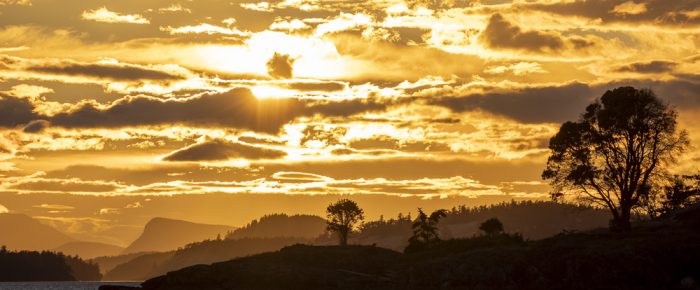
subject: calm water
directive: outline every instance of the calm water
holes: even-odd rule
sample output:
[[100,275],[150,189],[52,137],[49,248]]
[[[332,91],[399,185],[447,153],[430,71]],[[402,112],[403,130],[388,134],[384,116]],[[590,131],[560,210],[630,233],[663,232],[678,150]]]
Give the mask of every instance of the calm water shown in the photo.
[[97,290],[102,285],[113,285],[134,286],[138,286],[141,284],[137,282],[0,282],[0,290]]

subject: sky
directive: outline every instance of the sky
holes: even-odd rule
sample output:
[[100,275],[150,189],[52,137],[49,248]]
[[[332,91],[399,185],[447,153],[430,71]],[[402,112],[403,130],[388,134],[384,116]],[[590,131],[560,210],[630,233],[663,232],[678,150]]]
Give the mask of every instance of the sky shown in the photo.
[[150,217],[163,216],[239,226],[264,213],[281,212],[323,214],[324,205],[344,195],[363,201],[370,217],[413,210],[418,206],[431,208],[462,204],[474,205],[514,199],[545,199],[551,189],[540,177],[548,155],[547,143],[564,121],[576,119],[584,108],[607,90],[621,86],[649,87],[678,112],[680,127],[688,131],[694,148],[679,158],[675,173],[697,173],[700,156],[700,48],[700,0],[511,0],[292,0],[260,2],[231,0],[94,0],[0,0],[0,210],[31,215],[77,236],[124,244]]

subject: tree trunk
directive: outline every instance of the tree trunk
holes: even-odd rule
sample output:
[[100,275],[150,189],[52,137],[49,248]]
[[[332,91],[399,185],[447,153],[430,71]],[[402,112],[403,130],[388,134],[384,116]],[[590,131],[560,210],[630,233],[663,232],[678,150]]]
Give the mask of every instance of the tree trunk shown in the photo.
[[615,232],[629,232],[631,229],[631,224],[630,220],[631,216],[631,207],[624,205],[620,207],[620,213],[614,216],[611,226],[611,230]]
[[346,231],[342,230],[340,231],[339,232],[340,246],[347,246],[347,244],[348,232]]

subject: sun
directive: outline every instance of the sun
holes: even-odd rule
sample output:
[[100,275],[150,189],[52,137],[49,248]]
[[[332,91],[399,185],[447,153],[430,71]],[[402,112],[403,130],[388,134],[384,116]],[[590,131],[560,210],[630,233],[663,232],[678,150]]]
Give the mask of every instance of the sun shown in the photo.
[[288,55],[294,59],[294,77],[325,79],[334,79],[352,75],[351,66],[352,61],[341,56],[333,42],[316,36],[295,36],[279,32],[265,31],[254,35],[242,45],[206,45],[200,46],[195,50],[196,60],[200,67],[212,70],[243,75],[254,75],[264,77],[269,77],[266,65],[275,53]]
[[258,99],[279,98],[290,98],[295,96],[297,92],[296,91],[283,88],[271,85],[257,85],[259,86],[254,86],[250,88],[253,93]]

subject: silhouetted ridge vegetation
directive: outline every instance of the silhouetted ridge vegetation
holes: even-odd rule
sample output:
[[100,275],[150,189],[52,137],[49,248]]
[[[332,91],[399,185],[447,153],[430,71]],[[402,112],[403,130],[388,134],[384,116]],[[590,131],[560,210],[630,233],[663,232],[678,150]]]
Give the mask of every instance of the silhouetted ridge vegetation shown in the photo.
[[[627,233],[612,233],[606,229],[583,232],[567,232],[539,241],[525,241],[517,234],[490,233],[465,239],[443,240],[423,251],[404,254],[372,246],[298,246],[287,247],[277,252],[266,253],[215,264],[189,267],[143,282],[143,288],[149,290],[285,289],[496,289],[697,289],[700,273],[697,262],[700,258],[700,205],[695,205],[663,218],[638,223]],[[504,222],[504,228],[511,228]]]
[[98,266],[92,263],[86,262],[76,256],[67,256],[59,253],[44,251],[40,252],[32,251],[9,251],[3,246],[0,250],[0,281],[97,281],[101,279]]
[[[578,231],[607,226],[610,219],[609,214],[606,210],[580,205],[556,203],[549,201],[526,201],[518,202],[512,201],[487,206],[473,207],[461,206],[450,209],[437,225],[439,234],[442,239],[473,237],[481,232],[479,228],[480,224],[490,218],[496,218],[507,226],[507,231],[513,233],[519,233],[526,239],[540,239],[552,236],[565,230],[570,231]],[[397,218],[383,219],[366,222],[359,227],[349,238],[349,244],[375,245],[399,251],[403,251],[408,245],[408,241],[412,234],[412,225],[413,221],[409,215],[400,214]],[[327,236],[318,239],[315,244],[334,244],[334,237]]]
[[226,239],[257,238],[292,237],[311,239],[315,238],[324,233],[326,226],[326,221],[318,216],[308,215],[299,215],[273,214],[264,216],[259,219],[254,220],[245,226],[228,233]]

